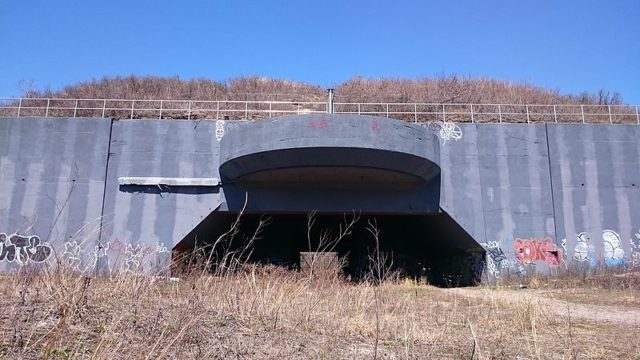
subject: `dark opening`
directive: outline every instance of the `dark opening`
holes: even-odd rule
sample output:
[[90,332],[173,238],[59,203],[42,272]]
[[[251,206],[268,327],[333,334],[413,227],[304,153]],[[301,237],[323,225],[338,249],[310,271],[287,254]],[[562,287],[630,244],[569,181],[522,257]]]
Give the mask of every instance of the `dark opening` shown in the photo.
[[[379,251],[392,259],[392,269],[404,276],[423,279],[436,286],[465,286],[477,283],[483,268],[484,251],[446,212],[427,216],[403,215],[361,215],[353,227],[351,234],[342,239],[333,250],[346,259],[345,274],[355,280],[363,279],[369,269],[369,256],[375,249],[375,238],[366,228],[375,222],[379,231]],[[278,265],[294,269],[300,268],[300,253],[320,249],[319,239],[323,230],[335,237],[340,227],[352,218],[354,214],[316,214],[310,237],[311,245],[308,240],[308,214],[244,214],[241,219],[238,234],[232,244],[232,249],[239,249],[255,231],[261,218],[269,218],[269,222],[253,245],[249,262]],[[184,251],[197,246],[211,244],[230,228],[238,215],[234,213],[214,212],[197,226],[175,249]]]

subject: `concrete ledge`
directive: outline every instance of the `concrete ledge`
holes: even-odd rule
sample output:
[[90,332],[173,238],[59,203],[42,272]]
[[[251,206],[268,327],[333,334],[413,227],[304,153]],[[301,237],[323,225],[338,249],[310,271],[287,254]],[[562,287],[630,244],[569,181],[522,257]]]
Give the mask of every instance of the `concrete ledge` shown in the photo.
[[118,184],[121,185],[153,186],[165,185],[163,186],[197,186],[214,187],[220,185],[220,180],[217,178],[181,178],[159,177],[118,177]]

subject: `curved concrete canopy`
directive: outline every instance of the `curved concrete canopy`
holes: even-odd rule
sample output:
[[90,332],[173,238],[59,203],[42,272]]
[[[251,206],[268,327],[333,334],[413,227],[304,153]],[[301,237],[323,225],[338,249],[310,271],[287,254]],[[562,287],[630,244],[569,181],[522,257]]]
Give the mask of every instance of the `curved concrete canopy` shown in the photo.
[[248,180],[252,181],[287,180],[306,178],[340,181],[371,178],[373,173],[378,173],[377,181],[399,182],[406,183],[408,178],[428,182],[440,174],[439,159],[439,139],[422,127],[395,120],[380,117],[320,114],[283,117],[265,121],[227,124],[227,132],[222,141],[220,173],[224,181]]

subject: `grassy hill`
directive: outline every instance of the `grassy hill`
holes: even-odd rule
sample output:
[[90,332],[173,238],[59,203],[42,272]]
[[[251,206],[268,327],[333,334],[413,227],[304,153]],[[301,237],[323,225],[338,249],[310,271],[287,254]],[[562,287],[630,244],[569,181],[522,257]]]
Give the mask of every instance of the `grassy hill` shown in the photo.
[[[520,104],[622,104],[621,94],[602,90],[596,93],[562,94],[557,90],[544,88],[525,83],[515,83],[486,78],[475,78],[452,75],[414,79],[388,78],[370,79],[357,76],[335,86],[338,102],[408,102],[431,103]],[[29,90],[24,92],[23,97],[42,97],[98,99],[160,99],[183,100],[266,100],[299,101],[323,101],[325,97],[325,89],[315,84],[255,76],[234,78],[224,81],[208,79],[197,79],[185,80],[175,77],[137,76],[132,75],[124,77],[106,77],[99,80],[90,80],[67,86],[59,90]]]

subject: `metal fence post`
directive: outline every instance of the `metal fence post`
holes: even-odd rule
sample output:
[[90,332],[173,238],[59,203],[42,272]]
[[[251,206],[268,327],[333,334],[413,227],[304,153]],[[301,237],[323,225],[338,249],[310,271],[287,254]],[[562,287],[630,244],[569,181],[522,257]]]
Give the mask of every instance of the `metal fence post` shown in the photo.
[[335,90],[331,88],[330,88],[328,89],[327,90],[328,97],[327,102],[327,111],[325,111],[329,114],[334,114],[334,96]]
[[[437,110],[438,104],[413,102],[403,103],[393,103],[385,102],[371,103],[351,102],[342,105],[356,107],[358,115],[369,114],[385,115],[388,119],[393,114],[403,117],[407,121],[412,121],[409,117],[412,110],[414,123],[430,119],[431,115],[435,115],[437,120],[438,111],[442,113],[442,121],[457,120],[456,115],[464,115],[464,111],[457,109],[463,106],[469,106],[470,118],[471,123],[475,123],[477,115],[481,115],[481,123],[484,115],[495,116],[496,110],[483,110],[483,106],[496,106],[497,110],[499,123],[517,121],[518,112],[508,110],[514,107],[525,105],[526,123],[533,123],[533,115],[540,116],[545,123],[549,122],[547,116],[552,115],[555,123],[564,121],[575,122],[571,117],[579,115],[583,124],[589,124],[588,116],[599,118],[604,115],[608,116],[609,124],[613,124],[613,116],[617,116],[616,121],[626,123],[632,123],[632,116],[636,115],[636,124],[640,125],[640,105],[623,105],[607,104],[607,114],[602,114],[600,110],[604,105],[599,105],[580,104],[580,113],[574,112],[577,105],[550,104],[546,105],[539,105],[533,104],[534,108],[533,114],[528,104],[457,104],[441,103]],[[82,116],[97,116],[96,112],[102,110],[101,117],[129,110],[130,119],[134,119],[138,110],[143,112],[141,116],[145,116],[145,111],[159,110],[158,119],[163,119],[166,114],[164,106],[164,100],[140,100],[144,103],[151,102],[155,103],[160,102],[158,108],[143,106],[137,110],[135,99],[68,99],[46,98],[13,98],[10,109],[17,109],[17,116],[25,116],[22,107],[26,108],[28,117],[31,113],[27,110],[35,109],[35,113],[45,108],[44,117],[69,116],[67,110],[73,113],[73,119]],[[233,101],[223,101],[232,104],[223,106],[220,100],[201,101],[208,105],[200,109],[206,112],[213,111],[217,112],[214,118],[229,117],[228,113],[243,112],[242,108],[238,109],[236,104],[244,103],[244,118],[249,119],[250,109],[254,118],[264,118],[264,112],[268,112],[268,118],[272,118],[280,113],[289,111],[273,109],[280,103],[293,104],[292,101],[255,100]],[[187,118],[191,120],[194,105],[192,100],[166,100],[172,103],[188,103]],[[452,118],[447,119],[447,105],[452,105]],[[418,111],[418,105],[422,106],[420,114],[426,114],[421,121]],[[216,102],[216,109],[209,109],[208,104]],[[543,110],[536,112],[535,106],[544,106]],[[589,113],[589,106],[598,108],[594,112]],[[345,110],[340,113],[348,113],[355,114],[356,111]],[[170,106],[166,110],[183,111]],[[115,104],[107,108],[107,101],[111,101]],[[80,101],[89,102],[93,105],[82,105]],[[476,113],[475,105],[481,106],[481,110]],[[73,108],[67,105],[69,101],[74,101]],[[102,100],[102,108],[94,106]],[[508,107],[504,114],[502,110],[503,105]],[[548,107],[552,107],[553,113],[548,112]],[[315,106],[321,102],[309,102]],[[79,111],[90,111],[88,115]],[[362,109],[368,106],[374,110]],[[56,101],[64,103],[56,106]],[[110,114],[106,113],[107,109],[111,110]],[[15,107],[15,99],[19,100]],[[624,109],[616,112],[616,108]],[[391,110],[391,105],[397,107]],[[514,119],[507,116],[514,115]],[[46,105],[40,105],[46,101]],[[492,118],[488,121],[496,121]]]
[[442,104],[442,110],[443,118],[443,122],[446,122],[445,104]]

